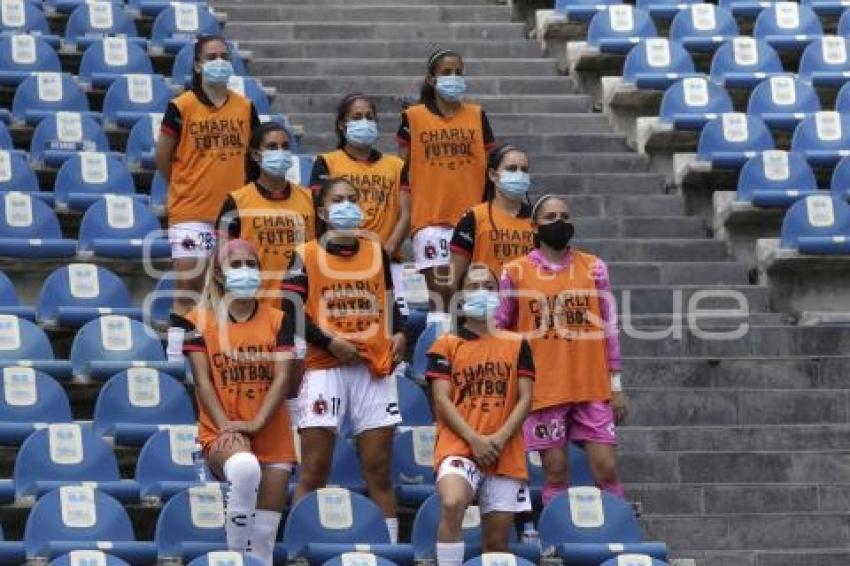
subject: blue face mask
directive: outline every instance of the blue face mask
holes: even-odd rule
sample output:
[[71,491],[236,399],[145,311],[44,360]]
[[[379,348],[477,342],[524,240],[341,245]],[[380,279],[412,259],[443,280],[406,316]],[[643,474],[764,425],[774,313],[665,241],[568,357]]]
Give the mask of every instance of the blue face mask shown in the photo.
[[497,185],[504,195],[513,200],[521,200],[525,198],[530,188],[531,184],[530,175],[522,171],[501,171]]
[[258,269],[250,267],[243,267],[225,270],[225,288],[230,295],[234,298],[241,299],[252,298],[256,295],[261,283],[261,277]]
[[266,150],[262,152],[261,166],[262,170],[273,177],[280,179],[285,178],[287,171],[293,166],[293,157],[291,152],[287,150]]
[[487,319],[496,311],[500,304],[500,299],[497,292],[484,289],[466,292],[464,293],[463,312],[466,317],[476,319]]
[[467,90],[465,79],[462,75],[446,75],[437,77],[435,88],[439,95],[446,100],[454,102],[458,100]]
[[328,208],[328,222],[333,229],[340,230],[353,230],[359,228],[363,220],[363,214],[360,208],[356,203],[347,200],[331,204]]
[[213,85],[226,85],[233,74],[233,66],[229,60],[221,59],[216,59],[204,62],[202,66],[203,83]]
[[347,141],[357,146],[364,147],[371,147],[377,142],[379,135],[378,125],[375,121],[364,118],[359,120],[352,120],[347,123],[345,136]]

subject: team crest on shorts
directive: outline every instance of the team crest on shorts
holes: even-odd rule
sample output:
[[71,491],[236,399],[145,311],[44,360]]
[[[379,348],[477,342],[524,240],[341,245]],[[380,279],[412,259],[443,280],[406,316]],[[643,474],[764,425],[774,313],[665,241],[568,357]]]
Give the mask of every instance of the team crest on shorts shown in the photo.
[[181,245],[183,249],[188,250],[194,250],[197,246],[197,245],[194,239],[188,237],[183,239]]
[[313,403],[313,412],[318,415],[322,415],[326,413],[328,408],[326,400],[320,395],[318,399]]
[[548,435],[548,430],[545,424],[537,424],[534,428],[534,436],[539,439],[544,439],[548,438],[549,434]]
[[452,459],[450,463],[451,466],[457,468],[464,468],[465,464],[463,460],[459,459]]

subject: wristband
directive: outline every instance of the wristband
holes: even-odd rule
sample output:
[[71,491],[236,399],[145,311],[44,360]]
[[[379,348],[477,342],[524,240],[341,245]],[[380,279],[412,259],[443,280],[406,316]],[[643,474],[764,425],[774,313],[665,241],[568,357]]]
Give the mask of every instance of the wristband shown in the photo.
[[617,373],[612,373],[610,378],[611,390],[614,392],[621,392],[623,389],[622,384],[621,375],[618,371]]

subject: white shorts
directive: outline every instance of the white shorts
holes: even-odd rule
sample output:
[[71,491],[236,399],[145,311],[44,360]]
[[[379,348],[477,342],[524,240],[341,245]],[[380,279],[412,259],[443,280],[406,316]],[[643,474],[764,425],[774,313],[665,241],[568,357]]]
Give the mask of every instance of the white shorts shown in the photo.
[[421,270],[450,264],[450,251],[449,246],[453,233],[453,228],[442,226],[428,226],[417,231],[412,238],[413,255],[416,268]]
[[205,258],[212,255],[216,242],[216,236],[213,224],[201,222],[185,222],[176,224],[168,228],[168,237],[171,245],[172,259],[189,258]]
[[334,429],[338,434],[352,437],[369,430],[396,426],[402,422],[398,401],[397,385],[393,374],[383,378],[373,378],[365,365],[359,364],[327,369],[305,371],[298,397],[298,416],[297,420],[299,429],[320,427]]
[[484,515],[490,512],[506,512],[519,513],[531,510],[531,501],[527,483],[521,480],[504,476],[482,475],[475,462],[467,458],[458,456],[447,456],[440,464],[437,475],[437,482],[446,475],[453,474],[463,477],[469,484],[473,491],[478,497],[480,513]]

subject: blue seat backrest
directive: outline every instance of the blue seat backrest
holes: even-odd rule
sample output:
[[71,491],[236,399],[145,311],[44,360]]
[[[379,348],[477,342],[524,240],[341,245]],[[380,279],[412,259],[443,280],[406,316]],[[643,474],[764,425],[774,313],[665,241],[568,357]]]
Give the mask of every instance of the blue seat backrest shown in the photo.
[[81,89],[68,74],[48,73],[39,73],[26,78],[18,87],[13,100],[12,113],[15,118],[24,119],[27,110],[36,110],[52,112],[62,111],[83,112],[88,112],[90,108],[87,98]]
[[634,82],[637,73],[694,73],[694,67],[693,60],[686,50],[678,43],[669,41],[663,38],[648,38],[641,41],[629,51],[623,66],[623,78],[625,82]]
[[0,396],[0,421],[20,423],[49,422],[71,422],[72,415],[68,397],[61,385],[46,373],[31,368],[19,367],[2,368],[2,386],[4,395]]
[[654,37],[658,35],[655,25],[647,12],[635,8],[629,4],[611,6],[607,10],[599,12],[593,17],[588,27],[587,40],[589,46],[598,46],[601,39],[636,37]]
[[78,38],[96,35],[123,35],[129,37],[138,37],[138,32],[134,21],[121,3],[101,2],[82,4],[75,9],[68,18],[65,35],[66,39],[73,41]]
[[691,114],[695,113],[704,114],[711,113],[720,114],[733,111],[732,101],[727,91],[721,86],[706,79],[697,77],[683,79],[668,87],[662,98],[659,115],[662,121],[671,122],[677,114]]
[[781,227],[781,244],[783,248],[797,249],[799,237],[826,237],[839,236],[850,237],[850,205],[841,200],[829,195],[809,196],[794,203],[787,211]]

